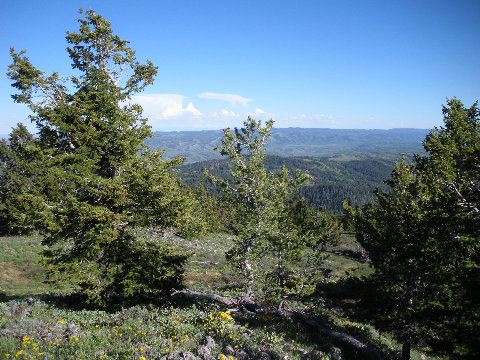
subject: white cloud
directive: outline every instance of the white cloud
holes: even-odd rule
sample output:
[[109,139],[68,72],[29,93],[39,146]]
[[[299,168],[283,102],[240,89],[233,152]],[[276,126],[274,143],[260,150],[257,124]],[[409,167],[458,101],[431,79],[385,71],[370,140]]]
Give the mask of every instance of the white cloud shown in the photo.
[[240,118],[241,116],[240,114],[234,113],[236,112],[229,110],[223,109],[219,112],[215,112],[211,114],[211,118],[212,117],[216,119],[223,119]]
[[257,108],[253,114],[254,115],[263,115],[267,113],[261,109]]
[[250,116],[258,120],[261,120],[272,119],[276,120],[277,116],[273,113],[269,113],[259,108],[256,108],[254,112],[250,112],[246,115],[249,116]]
[[[185,96],[178,94],[148,94],[144,95],[133,96],[130,103],[135,103],[142,106],[144,116],[148,121],[154,131],[170,131],[189,130],[212,129],[220,129],[228,127],[242,126],[243,121],[249,116],[263,119],[267,117],[271,118],[273,114],[270,114],[260,108],[256,108],[253,112],[241,111],[235,111],[228,108],[218,106],[208,110],[204,110],[208,107],[198,99],[191,102]],[[224,94],[203,93],[198,95],[199,98],[214,99],[229,102],[233,105],[241,104],[246,107],[251,99],[247,99],[238,95]],[[199,104],[207,107],[198,109]]]
[[141,105],[144,111],[145,116],[154,122],[160,120],[165,120],[187,115],[194,116],[201,116],[201,112],[197,109],[195,107],[191,101],[184,109],[183,102],[186,97],[176,94],[149,94],[145,95],[132,96],[132,102]]
[[234,106],[238,104],[242,105],[243,107],[247,107],[248,103],[254,100],[246,98],[245,98],[239,95],[229,94],[221,94],[215,93],[205,92],[197,95],[197,97],[204,99],[219,100],[228,102],[232,105]]
[[191,101],[187,106],[185,110],[185,111],[197,116],[201,116],[202,115],[200,111],[194,107],[193,103]]
[[201,110],[200,112],[191,101],[185,106],[186,97],[178,94],[148,94],[144,95],[132,96],[131,102],[141,105],[143,109],[143,113],[154,131],[159,130],[188,130],[199,129],[204,127]]

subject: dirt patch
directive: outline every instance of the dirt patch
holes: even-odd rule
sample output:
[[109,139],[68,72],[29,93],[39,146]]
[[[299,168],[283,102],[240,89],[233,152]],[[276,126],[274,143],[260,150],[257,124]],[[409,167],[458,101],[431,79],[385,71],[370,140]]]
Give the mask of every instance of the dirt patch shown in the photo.
[[22,276],[22,271],[16,268],[14,264],[6,262],[0,262],[0,282],[11,282],[11,281],[20,279]]
[[0,285],[14,284],[19,286],[23,286],[30,283],[31,281],[29,278],[40,275],[43,271],[43,269],[34,269],[30,268],[26,269],[18,269],[17,264],[10,262],[0,262]]

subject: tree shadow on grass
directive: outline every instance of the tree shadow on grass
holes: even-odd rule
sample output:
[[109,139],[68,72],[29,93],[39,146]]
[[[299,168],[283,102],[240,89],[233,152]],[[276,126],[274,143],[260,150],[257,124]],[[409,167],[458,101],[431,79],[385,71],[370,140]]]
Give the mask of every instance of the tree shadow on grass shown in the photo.
[[367,264],[369,261],[368,257],[366,256],[365,252],[346,249],[342,250],[335,250],[331,252],[335,254],[342,256],[349,259],[360,263]]
[[0,293],[0,301],[5,302],[14,301],[27,303],[25,304],[29,305],[33,305],[35,302],[40,301],[54,306],[60,309],[75,310],[91,309],[95,309],[95,307],[89,305],[86,301],[86,297],[79,294],[71,293],[73,294],[55,293],[32,294],[16,295],[8,295]]
[[[388,359],[397,360],[401,359],[400,344],[395,345],[390,330],[391,325],[378,311],[381,303],[388,300],[381,296],[377,289],[374,276],[358,278],[352,277],[338,280],[335,284],[334,282],[318,284],[315,292],[311,298],[320,298],[327,311],[333,311],[346,320],[346,325],[341,326],[338,330],[359,338],[368,343],[372,344],[384,354]],[[440,358],[447,354],[439,348],[435,352],[425,341],[421,341],[418,345],[417,349],[421,349],[423,353],[435,357],[440,356]],[[351,322],[354,322],[368,325],[359,328],[355,326],[347,325]]]
[[317,298],[322,299],[322,303],[326,312],[334,312],[335,316],[341,318],[336,327],[338,331],[343,332],[358,338],[376,347],[386,358],[394,360],[400,359],[398,352],[390,346],[380,341],[379,335],[376,331],[372,331],[371,325],[377,325],[375,316],[377,307],[380,300],[377,295],[376,286],[372,277],[363,277],[361,278],[352,277],[341,279],[335,282],[323,283],[318,284],[315,292],[312,296],[313,299]]
[[371,279],[363,277],[364,278],[349,277],[351,278],[341,279],[335,282],[331,282],[318,284],[315,292],[314,297],[320,297],[325,300],[325,305],[329,308],[338,308],[347,315],[359,320],[368,320],[371,316],[372,306],[372,302],[368,300],[373,300],[376,290],[375,285]]

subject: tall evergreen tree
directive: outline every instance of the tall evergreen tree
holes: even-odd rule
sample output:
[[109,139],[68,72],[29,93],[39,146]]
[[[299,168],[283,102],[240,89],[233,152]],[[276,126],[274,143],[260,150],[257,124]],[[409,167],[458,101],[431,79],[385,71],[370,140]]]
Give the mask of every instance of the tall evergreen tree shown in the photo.
[[203,224],[191,215],[192,201],[169,169],[183,162],[182,158],[164,162],[159,152],[149,150],[145,145],[145,138],[152,135],[140,107],[129,103],[130,96],[141,91],[153,82],[157,69],[151,62],[139,63],[128,43],[113,33],[109,22],[90,9],[80,21],[79,32],[67,32],[68,51],[73,67],[80,74],[63,80],[56,72],[48,76],[33,66],[23,52],[11,51],[13,62],[9,67],[8,76],[19,93],[12,96],[16,102],[26,104],[33,112],[31,118],[38,128],[38,145],[45,174],[41,180],[56,185],[46,195],[45,204],[51,213],[44,227],[45,256],[51,278],[55,279],[61,275],[76,281],[91,303],[106,305],[130,298],[156,295],[171,288],[180,286],[186,256],[176,253],[165,244],[139,236],[139,230],[146,227],[173,227],[182,235],[200,230]]
[[425,297],[425,286],[428,281],[429,263],[425,256],[425,252],[432,244],[428,228],[425,223],[425,217],[428,216],[425,206],[427,200],[423,191],[423,187],[418,178],[412,165],[407,165],[404,157],[399,165],[394,168],[391,179],[386,182],[391,187],[389,192],[377,192],[375,204],[365,206],[360,214],[356,214],[356,227],[357,239],[366,250],[375,269],[374,277],[378,293],[377,319],[382,325],[395,333],[403,345],[402,354],[402,359],[409,359],[411,346],[416,339],[417,329],[421,321],[420,315]]
[[433,339],[441,339],[436,345],[442,347],[454,346],[470,357],[480,357],[480,299],[477,294],[480,287],[480,110],[477,102],[467,109],[460,100],[454,98],[447,100],[447,105],[443,107],[444,126],[432,130],[423,143],[428,156],[417,157],[418,170],[432,195],[429,205],[429,228],[433,230],[436,243],[435,270],[429,293],[436,294],[431,303],[429,321],[426,327]]
[[384,300],[379,305],[380,317],[398,333],[403,345],[403,360],[410,357],[410,347],[417,334],[421,335],[436,347],[470,358],[478,357],[480,353],[480,301],[476,294],[480,285],[480,218],[479,214],[480,198],[480,113],[476,103],[468,110],[458,99],[449,99],[443,110],[445,127],[433,129],[423,143],[427,156],[416,156],[414,163],[408,166],[404,160],[395,169],[389,182],[390,191],[378,193],[375,203],[357,212],[355,216],[357,238],[368,251],[375,269],[375,278]]

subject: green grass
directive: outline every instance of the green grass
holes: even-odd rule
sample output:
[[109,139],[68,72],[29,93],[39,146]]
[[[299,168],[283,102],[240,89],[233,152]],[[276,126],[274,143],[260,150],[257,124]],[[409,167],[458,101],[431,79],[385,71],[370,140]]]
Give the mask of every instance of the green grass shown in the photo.
[[0,237],[0,289],[2,289],[7,293],[12,295],[41,294],[49,289],[43,282],[45,279],[45,273],[43,268],[40,263],[41,258],[40,254],[41,248],[39,235],[29,237]]
[[242,352],[256,358],[263,352],[274,358],[302,359],[306,351],[312,354],[312,359],[328,359],[327,355],[311,342],[299,325],[287,320],[237,314],[232,314],[214,304],[202,302],[189,303],[161,308],[132,307],[113,313],[95,310],[74,310],[61,308],[55,303],[38,300],[28,302],[21,300],[10,300],[0,304],[0,330],[4,336],[0,337],[0,359],[17,357],[23,359],[135,359],[155,359],[181,350],[197,354],[198,349],[210,336],[216,345],[211,350],[211,355],[216,359],[231,356],[235,359]]
[[[68,295],[68,283],[61,290],[44,282],[45,274],[41,266],[41,238],[37,236],[25,237],[4,237],[0,239],[0,359],[157,359],[168,356],[173,359],[181,357],[177,351],[188,351],[195,355],[210,336],[216,345],[210,351],[214,359],[241,358],[243,354],[252,359],[267,355],[272,359],[332,359],[332,346],[327,340],[313,337],[302,325],[290,319],[232,313],[216,304],[188,299],[178,295],[159,300],[157,306],[137,306],[113,312],[88,309],[73,296]],[[362,306],[359,302],[362,283],[357,280],[372,273],[371,267],[362,260],[361,248],[352,236],[345,234],[337,245],[327,249],[327,257],[322,267],[331,267],[332,273],[318,284],[314,295],[289,304],[293,308],[302,309],[329,323],[332,327],[371,343],[392,359],[398,358],[400,347],[389,334],[379,333],[362,315]],[[166,234],[167,240],[192,254],[186,269],[185,285],[192,289],[231,295],[232,274],[223,255],[232,245],[231,236],[224,234],[214,234],[196,242]],[[441,359],[415,349],[412,353],[412,359]]]

